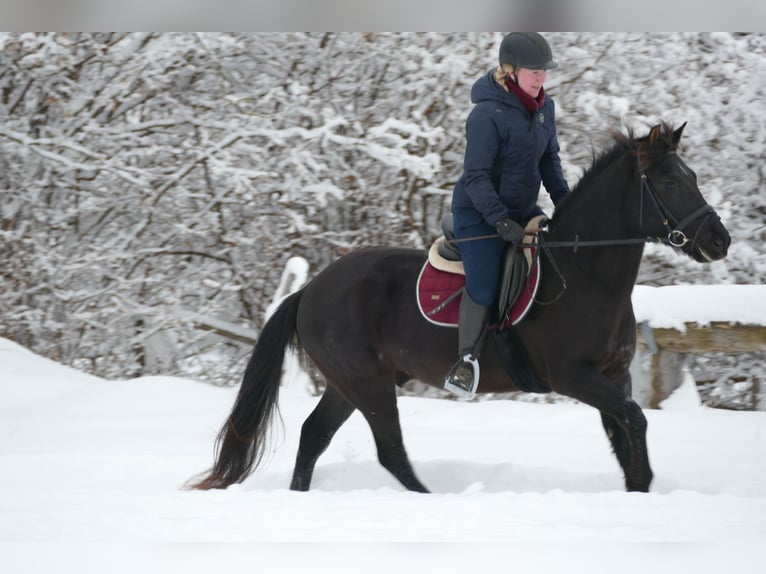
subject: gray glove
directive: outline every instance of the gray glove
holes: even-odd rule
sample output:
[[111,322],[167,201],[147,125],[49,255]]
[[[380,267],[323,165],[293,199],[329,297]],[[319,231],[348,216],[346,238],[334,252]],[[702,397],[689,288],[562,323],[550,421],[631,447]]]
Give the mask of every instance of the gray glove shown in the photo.
[[497,228],[498,233],[504,241],[517,245],[521,244],[524,238],[524,231],[521,226],[509,218],[505,218],[498,223]]

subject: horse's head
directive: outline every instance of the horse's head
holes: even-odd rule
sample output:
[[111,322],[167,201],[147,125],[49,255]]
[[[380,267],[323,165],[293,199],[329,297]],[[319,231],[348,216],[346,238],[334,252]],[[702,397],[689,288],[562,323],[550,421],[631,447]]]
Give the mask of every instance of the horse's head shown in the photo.
[[700,262],[716,261],[725,257],[731,242],[730,236],[714,209],[705,201],[698,187],[696,173],[687,166],[677,153],[677,147],[686,123],[674,131],[664,123],[652,128],[648,135],[635,140],[639,174],[641,178],[641,224],[643,234],[655,236],[666,236],[670,244]]

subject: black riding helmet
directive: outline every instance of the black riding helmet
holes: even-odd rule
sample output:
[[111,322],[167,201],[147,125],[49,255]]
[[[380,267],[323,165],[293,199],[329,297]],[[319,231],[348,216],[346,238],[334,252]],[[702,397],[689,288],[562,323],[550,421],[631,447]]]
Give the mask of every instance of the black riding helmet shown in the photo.
[[535,70],[546,70],[558,67],[558,63],[553,58],[550,46],[543,36],[535,32],[513,32],[506,35],[502,41],[499,52],[500,65],[508,64],[516,68],[525,68]]

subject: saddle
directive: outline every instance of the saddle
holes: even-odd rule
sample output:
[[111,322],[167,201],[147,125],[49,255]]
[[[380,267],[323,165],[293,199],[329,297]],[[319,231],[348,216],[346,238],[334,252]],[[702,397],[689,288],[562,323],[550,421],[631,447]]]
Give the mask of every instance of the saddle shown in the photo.
[[[420,273],[417,284],[418,304],[421,314],[430,322],[443,326],[457,326],[460,298],[465,289],[465,272],[457,244],[452,242],[454,235],[452,216],[447,214],[441,221],[443,235],[434,242],[429,250],[428,259]],[[493,315],[491,328],[500,329],[519,323],[531,308],[540,282],[540,269],[539,260],[536,256],[536,235],[527,235],[524,240],[525,249],[506,249],[502,265],[500,288]],[[544,224],[545,216],[537,216],[528,223],[526,230],[536,230]]]

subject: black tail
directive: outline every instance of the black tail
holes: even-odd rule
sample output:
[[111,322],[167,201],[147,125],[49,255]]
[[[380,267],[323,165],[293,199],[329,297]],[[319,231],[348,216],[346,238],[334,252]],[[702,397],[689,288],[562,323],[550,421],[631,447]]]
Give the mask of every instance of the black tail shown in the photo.
[[298,291],[286,298],[265,325],[259,336],[245,371],[241,386],[231,413],[218,435],[216,442],[216,460],[212,468],[190,484],[189,488],[201,489],[224,488],[234,483],[242,482],[254,469],[263,457],[269,428],[276,410],[283,362],[286,348],[294,344],[297,314],[302,292]]

